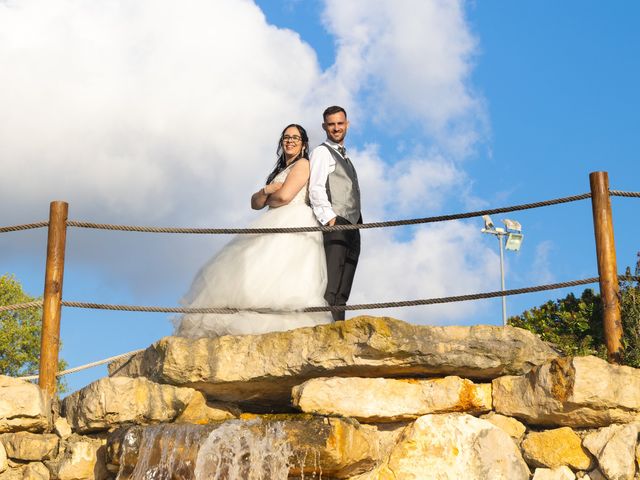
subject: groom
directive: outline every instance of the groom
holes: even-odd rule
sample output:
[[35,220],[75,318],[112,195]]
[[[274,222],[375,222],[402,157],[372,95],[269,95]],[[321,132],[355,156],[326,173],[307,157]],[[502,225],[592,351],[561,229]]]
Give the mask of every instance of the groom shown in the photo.
[[[312,151],[310,158],[309,196],[314,213],[321,224],[330,226],[361,223],[360,191],[356,172],[344,148],[344,141],[349,125],[346,112],[341,106],[331,106],[324,111],[322,126],[327,136],[326,140]],[[355,230],[324,232],[324,246],[326,255],[328,280],[325,298],[330,306],[346,305],[351,289],[360,252],[360,231]],[[345,312],[332,312],[334,321],[345,320]]]

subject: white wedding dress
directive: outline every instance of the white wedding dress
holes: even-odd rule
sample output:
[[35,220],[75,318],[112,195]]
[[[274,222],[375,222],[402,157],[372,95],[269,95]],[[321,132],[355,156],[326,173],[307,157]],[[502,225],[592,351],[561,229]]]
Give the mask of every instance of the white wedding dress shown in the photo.
[[[243,234],[236,237],[220,250],[198,273],[189,291],[182,301],[183,305],[190,307],[223,307],[243,310],[232,314],[186,314],[176,319],[175,335],[194,338],[226,335],[259,334],[275,331],[280,331],[332,322],[330,312],[308,313],[299,311],[306,307],[327,305],[324,295],[326,284],[326,263],[321,232],[284,234]],[[308,189],[306,184],[288,205],[270,209],[250,227],[255,228],[314,226],[319,225],[308,203]],[[284,182],[292,166],[276,175],[273,182]],[[279,313],[249,311],[265,308]]]

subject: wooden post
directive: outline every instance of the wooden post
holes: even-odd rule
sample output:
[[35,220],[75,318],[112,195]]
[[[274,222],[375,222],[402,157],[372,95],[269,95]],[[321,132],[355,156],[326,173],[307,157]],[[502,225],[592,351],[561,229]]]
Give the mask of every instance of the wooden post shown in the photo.
[[60,321],[66,238],[66,224],[68,212],[68,203],[60,201],[55,201],[50,203],[50,210],[44,292],[39,375],[39,386],[51,396],[55,395],[56,387],[56,375],[58,370],[60,333]]
[[600,289],[603,312],[603,318],[605,342],[607,349],[609,362],[617,363],[621,361],[622,346],[621,341],[623,336],[619,299],[619,284],[618,280],[612,215],[609,189],[608,172],[591,172],[590,178],[591,195]]

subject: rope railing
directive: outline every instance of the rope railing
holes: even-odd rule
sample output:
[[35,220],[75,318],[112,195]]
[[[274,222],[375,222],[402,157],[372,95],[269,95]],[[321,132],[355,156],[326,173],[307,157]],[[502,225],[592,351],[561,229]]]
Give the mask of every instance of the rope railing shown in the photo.
[[37,307],[42,307],[42,300],[33,301],[22,303],[10,305],[0,305],[0,312],[7,311],[14,311],[32,308]]
[[[592,172],[590,176],[591,192],[547,200],[504,207],[453,214],[410,219],[347,225],[275,228],[193,228],[132,226],[67,220],[68,203],[64,202],[51,202],[50,221],[0,227],[0,233],[19,231],[49,227],[49,246],[63,258],[66,228],[71,227],[152,233],[205,234],[249,234],[323,232],[405,226],[464,219],[536,208],[578,201],[590,198],[592,199],[598,261],[598,270],[601,271],[601,264],[614,266],[604,276],[516,289],[502,290],[471,294],[413,300],[334,306],[320,306],[304,308],[303,312],[332,312],[418,306],[484,299],[557,289],[600,282],[603,301],[611,296],[612,288],[602,293],[602,284],[615,283],[615,251],[605,253],[608,258],[601,258],[598,242],[607,236],[607,222],[611,218],[609,196],[640,198],[640,192],[614,190],[608,189],[608,177],[606,172]],[[59,297],[53,301],[58,307],[57,320],[52,322],[59,322],[59,306],[67,307],[140,312],[173,313],[204,313],[225,314],[236,313],[239,309],[208,307],[160,307],[65,301]],[[620,334],[613,307],[604,310],[603,319],[608,352],[610,361],[618,361]],[[50,393],[55,391],[54,369],[49,368],[57,357],[57,347],[43,347],[41,351],[41,370],[40,386]],[[137,350],[55,373],[58,377],[96,366],[138,353],[143,350]],[[31,308],[43,308],[43,299],[30,302],[0,306],[0,312],[19,310]],[[51,279],[46,272],[45,284],[62,282],[63,260],[57,271],[53,269]],[[258,312],[276,312],[275,309],[249,309]],[[43,326],[52,324],[46,317],[48,309],[43,318]],[[629,276],[618,275],[618,280],[629,280]],[[36,379],[38,374],[19,378]],[[53,231],[55,247],[51,247]],[[47,372],[43,365],[47,366],[52,372]],[[596,209],[600,216],[596,221]],[[53,351],[55,356],[49,359]]]
[[[504,295],[513,295],[588,284],[598,282],[598,277],[584,279],[524,288],[490,292],[452,297],[445,297],[405,302],[391,302],[389,306],[400,307],[441,303],[445,303],[451,301],[462,301],[473,300],[483,298],[492,298]],[[145,348],[135,350],[101,360],[78,366],[58,372],[55,376],[59,377],[74,373],[105,364],[123,358],[129,357],[146,350]],[[328,307],[332,310],[352,310],[368,308],[382,308],[375,304],[360,304],[341,307]],[[228,311],[229,309],[195,309],[181,309],[189,311],[184,313],[220,313],[219,310],[227,310],[226,313],[233,313]],[[17,377],[26,380],[37,380],[39,375],[35,374],[34,375]],[[74,303],[74,306],[82,306],[86,308],[94,308],[88,306],[97,304],[82,304],[79,302],[62,302],[65,303]],[[624,275],[618,275],[619,279],[632,279],[638,281],[640,277],[631,277]],[[305,309],[305,311],[326,311],[327,307]],[[162,311],[173,312],[177,309],[165,309]],[[204,311],[206,310],[217,310],[214,312]]]
[[12,226],[0,227],[0,233],[19,231],[33,229],[43,228],[49,225],[49,221],[42,221],[44,222],[39,222],[27,224],[17,225]]
[[[97,361],[75,367],[61,371],[56,373],[56,377],[59,377],[74,373],[98,366],[123,358],[132,356],[136,354],[145,350],[146,349],[138,349],[136,350],[121,354]],[[37,380],[40,374],[33,374],[34,375],[16,377],[25,380]]]
[[[319,312],[333,312],[406,307],[450,303],[493,298],[539,292],[595,283],[599,282],[599,277],[590,277],[590,278],[512,289],[491,291],[471,294],[411,300],[371,303],[354,304],[339,306],[318,306],[301,309],[300,312],[314,313]],[[117,311],[153,313],[209,314],[232,314],[240,311],[260,313],[292,313],[289,311],[283,311],[266,308],[245,308],[201,307],[169,307],[109,304],[88,302],[68,301],[62,300],[61,305],[65,307]],[[19,304],[0,306],[0,312],[42,307],[42,300]],[[627,280],[640,281],[640,277],[623,275],[618,275],[618,280],[622,281]]]
[[[586,279],[562,282],[516,289],[502,290],[472,294],[412,300],[331,306],[321,306],[309,307],[299,310],[303,312],[333,312],[406,307],[448,303],[484,299],[535,292],[588,284],[598,282],[598,276]],[[247,309],[207,307],[163,307],[128,305],[104,304],[81,302],[61,301],[62,305],[66,307],[96,309],[118,311],[161,313],[204,314],[232,314],[241,311],[252,311],[258,313],[291,313],[267,308]]]
[[[406,307],[449,303],[492,298],[557,289],[599,282],[597,277],[514,289],[485,292],[480,293],[412,300],[357,304],[338,306],[322,306],[308,307],[299,311],[303,312],[317,312],[346,311]],[[241,309],[235,308],[209,307],[167,307],[109,304],[87,302],[67,301],[63,300],[60,305],[71,308],[80,308],[102,310],[155,313],[208,314],[232,314],[241,311],[249,311],[257,313],[292,313],[266,308],[245,308]],[[0,311],[24,309],[43,306],[41,300],[27,303],[0,307]],[[619,279],[629,278],[620,274]]]
[[[318,231],[334,231],[403,226],[470,218],[481,216],[536,208],[583,200],[591,197],[590,193],[557,198],[543,201],[490,209],[453,214],[382,222],[372,222],[355,225],[344,225],[309,227],[267,228],[194,228],[138,226],[110,224],[81,221],[68,220],[66,225],[71,227],[151,233],[204,234],[252,234],[275,233],[296,233]],[[34,223],[0,227],[0,233],[28,230],[48,227],[49,221],[43,221]],[[640,192],[634,192],[615,190],[609,190],[611,196],[640,198]]]
[[264,228],[196,228],[162,227],[149,227],[98,223],[67,220],[67,226],[85,228],[151,233],[208,234],[253,234],[276,233],[299,233],[320,231],[324,232],[404,226],[471,218],[486,215],[530,209],[582,200],[592,197],[590,193],[576,195],[552,199],[543,201],[497,208],[437,216],[400,220],[342,225],[306,227]]
[[609,193],[612,196],[629,197],[640,198],[640,192],[634,192],[615,190],[610,190]]

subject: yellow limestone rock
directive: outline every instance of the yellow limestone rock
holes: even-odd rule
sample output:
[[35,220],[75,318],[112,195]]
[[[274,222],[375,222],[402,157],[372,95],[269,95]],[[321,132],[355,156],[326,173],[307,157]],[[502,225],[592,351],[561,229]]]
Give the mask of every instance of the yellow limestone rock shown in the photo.
[[48,480],[51,478],[50,473],[46,466],[40,462],[33,462],[25,465],[23,472],[23,479],[34,480]]
[[565,357],[556,359],[534,368],[527,374],[520,376],[504,376],[493,380],[493,400],[494,410],[498,413],[519,418],[532,425],[582,427],[596,427],[605,426],[615,423],[628,423],[640,418],[640,369],[612,364],[593,356]]
[[546,467],[552,469],[565,465],[575,470],[586,470],[590,468],[592,462],[592,458],[588,451],[583,447],[581,438],[569,427],[561,428],[539,432],[531,432],[526,436],[521,445],[524,457],[528,464],[535,467]]
[[30,382],[6,376],[0,375],[0,433],[21,431],[42,432],[49,428],[51,421],[50,400],[38,386]]
[[28,432],[18,432],[14,433],[8,433],[0,435],[0,442],[2,442],[6,451],[7,457],[15,460],[26,461],[39,461],[53,458],[57,455],[59,443],[59,439],[57,435],[53,434],[36,434]]
[[553,469],[543,468],[537,468],[534,473],[533,480],[575,480],[576,478],[575,474],[566,466],[561,466]]
[[202,393],[196,391],[191,401],[184,410],[174,421],[178,423],[205,424],[227,420],[238,417],[241,413],[239,409],[231,405],[222,403],[208,402]]
[[454,376],[425,380],[411,379],[361,378],[348,377],[316,378],[295,387],[292,392],[292,404],[304,412],[325,415],[335,415],[354,418],[361,422],[394,422],[416,418],[429,413],[464,412],[477,414],[491,410],[491,384],[475,384],[471,381]]
[[0,473],[4,472],[7,469],[8,465],[6,451],[2,442],[0,442]]
[[442,327],[414,325],[390,318],[362,316],[336,323],[261,335],[227,336],[195,339],[172,337],[161,339],[145,351],[109,366],[110,376],[146,377],[159,383],[195,388],[206,394],[208,399],[239,404],[246,411],[267,411],[290,406],[292,388],[311,378],[322,377],[443,377],[449,375],[488,380],[503,375],[521,374],[546,361],[557,357],[557,353],[532,333],[515,327],[471,326],[454,326]]
[[378,467],[371,471],[352,478],[351,480],[488,480],[529,480],[530,472],[517,447],[509,435],[489,422],[464,414],[435,414],[422,416],[405,429],[395,446]]
[[488,414],[479,416],[480,418],[488,421],[499,428],[503,430],[511,436],[519,445],[526,432],[526,426],[517,420],[513,418],[498,414],[494,412],[489,412]]
[[586,448],[596,457],[600,471],[609,479],[622,480],[633,480],[636,470],[636,448],[640,427],[640,423],[631,423],[629,424],[616,424],[605,427],[585,436],[583,443]]
[[[63,402],[63,409],[67,419],[75,432],[86,433],[103,430],[125,423],[150,424],[161,422],[170,422],[184,414],[186,418],[190,418],[203,421],[217,415],[219,419],[232,417],[229,412],[217,411],[208,407],[201,393],[193,389],[156,384],[145,378],[114,377],[101,379],[66,397]],[[196,403],[189,409],[192,402]]]
[[66,418],[62,417],[58,417],[54,423],[54,431],[60,438],[64,439],[68,437],[72,434],[71,428]]
[[96,480],[103,480],[110,477],[105,467],[105,447],[106,441],[104,440],[75,435],[65,441],[65,448],[62,454],[57,460],[52,470],[58,480],[75,480],[79,479]]

